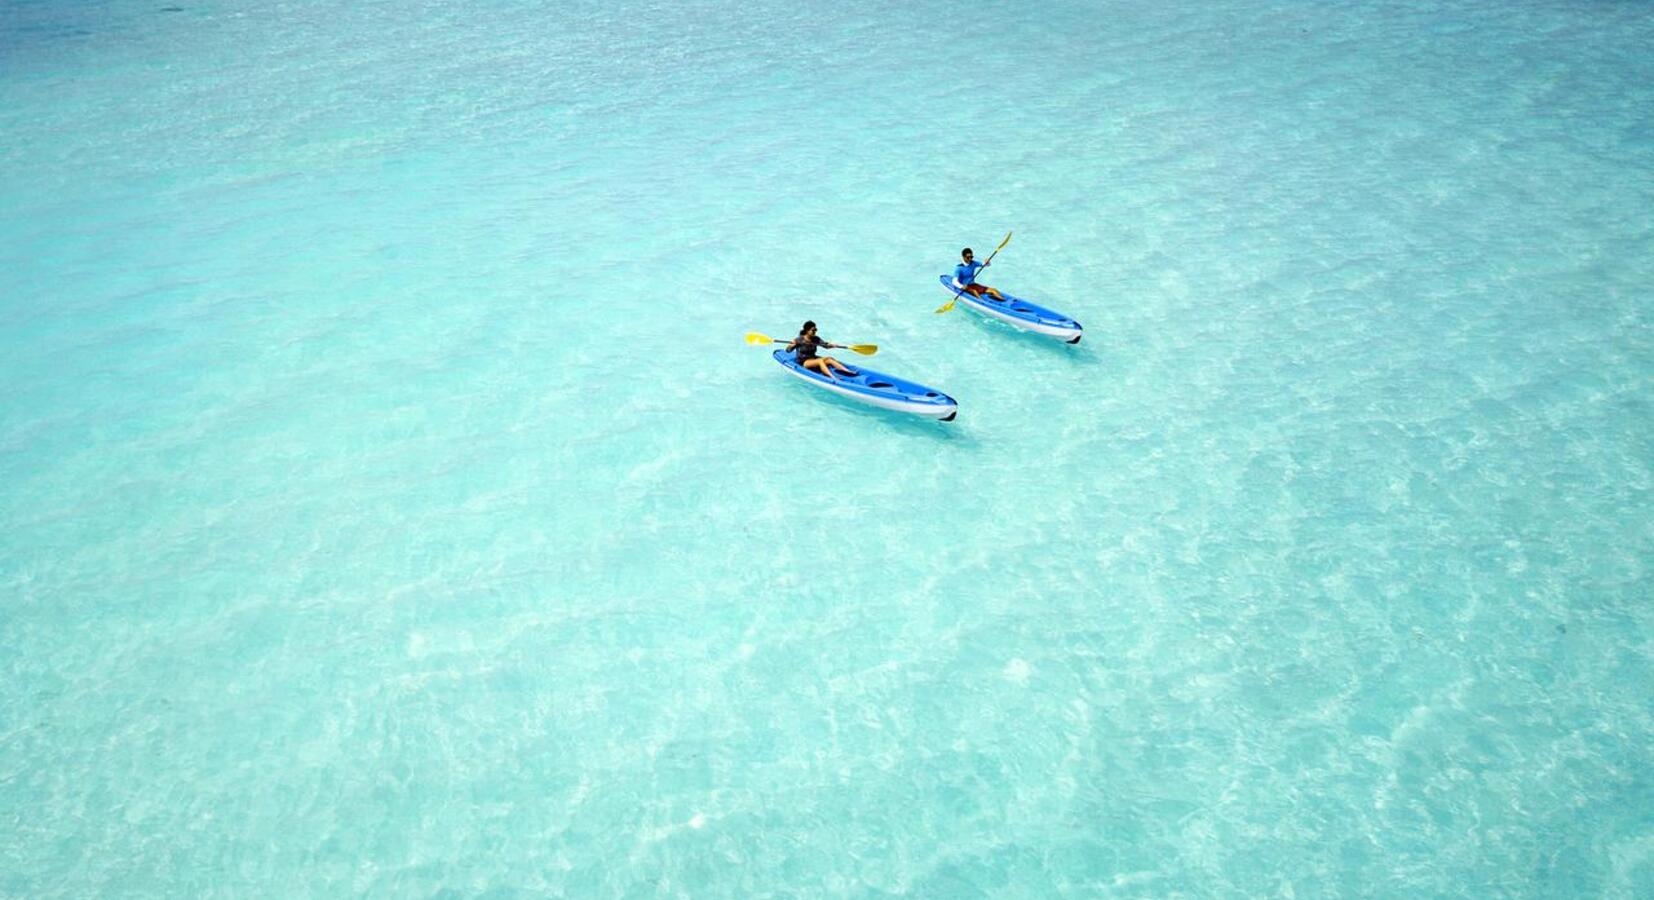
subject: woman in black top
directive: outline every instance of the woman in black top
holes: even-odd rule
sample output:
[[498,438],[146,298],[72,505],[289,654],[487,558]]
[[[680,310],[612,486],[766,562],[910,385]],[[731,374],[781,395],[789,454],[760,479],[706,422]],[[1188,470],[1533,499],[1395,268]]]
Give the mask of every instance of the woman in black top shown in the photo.
[[796,361],[806,369],[818,372],[830,379],[834,379],[834,370],[853,377],[857,373],[834,358],[816,356],[818,349],[845,348],[846,345],[839,345],[828,342],[820,338],[817,333],[816,324],[812,321],[806,321],[802,327],[800,333],[787,346],[786,350],[794,352]]

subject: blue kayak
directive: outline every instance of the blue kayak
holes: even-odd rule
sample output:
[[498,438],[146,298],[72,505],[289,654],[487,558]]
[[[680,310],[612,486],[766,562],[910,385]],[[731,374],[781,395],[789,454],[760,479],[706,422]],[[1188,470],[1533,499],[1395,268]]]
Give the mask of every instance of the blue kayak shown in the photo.
[[832,379],[805,368],[796,361],[793,353],[785,349],[776,349],[773,356],[789,373],[813,385],[852,399],[885,409],[951,422],[957,414],[957,405],[954,399],[929,387],[852,364],[846,364],[858,374],[854,376],[839,375]]
[[986,295],[979,297],[953,288],[951,275],[942,275],[940,281],[945,290],[962,304],[976,311],[1021,329],[1061,339],[1073,345],[1081,340],[1083,330],[1078,322],[1058,312],[1006,294],[1001,301]]

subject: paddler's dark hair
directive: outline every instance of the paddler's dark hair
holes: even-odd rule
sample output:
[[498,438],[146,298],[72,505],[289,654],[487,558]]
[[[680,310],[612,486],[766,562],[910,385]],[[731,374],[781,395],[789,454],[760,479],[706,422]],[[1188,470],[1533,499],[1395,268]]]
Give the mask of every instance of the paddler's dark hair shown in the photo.
[[961,252],[961,256],[973,253],[972,249],[966,246]]
[[801,327],[799,334],[801,336],[812,329],[817,327],[815,322],[808,320]]

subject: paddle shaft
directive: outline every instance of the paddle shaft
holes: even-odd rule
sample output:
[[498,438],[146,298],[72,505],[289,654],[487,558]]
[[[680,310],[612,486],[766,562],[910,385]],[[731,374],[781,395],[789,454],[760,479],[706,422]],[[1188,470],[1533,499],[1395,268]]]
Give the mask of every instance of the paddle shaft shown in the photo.
[[[822,346],[831,349],[847,349],[854,350],[856,345],[831,345],[827,342],[823,341]],[[783,344],[791,344],[790,340],[772,339],[772,343]],[[859,349],[854,352],[863,353]]]

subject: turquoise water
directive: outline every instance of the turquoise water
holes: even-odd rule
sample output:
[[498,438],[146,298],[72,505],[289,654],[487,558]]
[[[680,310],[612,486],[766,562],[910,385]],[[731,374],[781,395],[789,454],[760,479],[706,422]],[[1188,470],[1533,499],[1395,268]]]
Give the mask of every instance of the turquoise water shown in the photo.
[[[1654,14],[1647,3],[1532,2],[890,3],[386,3],[12,2],[0,12],[0,895],[23,896],[1406,896],[1645,897],[1654,894],[1654,516],[1654,124]],[[747,329],[785,336],[807,317],[831,340],[879,342],[878,368],[941,387],[961,401],[956,423],[913,422],[825,398],[740,341]],[[987,247],[1016,230],[985,280],[1078,317],[1087,340],[1070,348],[935,306],[959,246]]]

